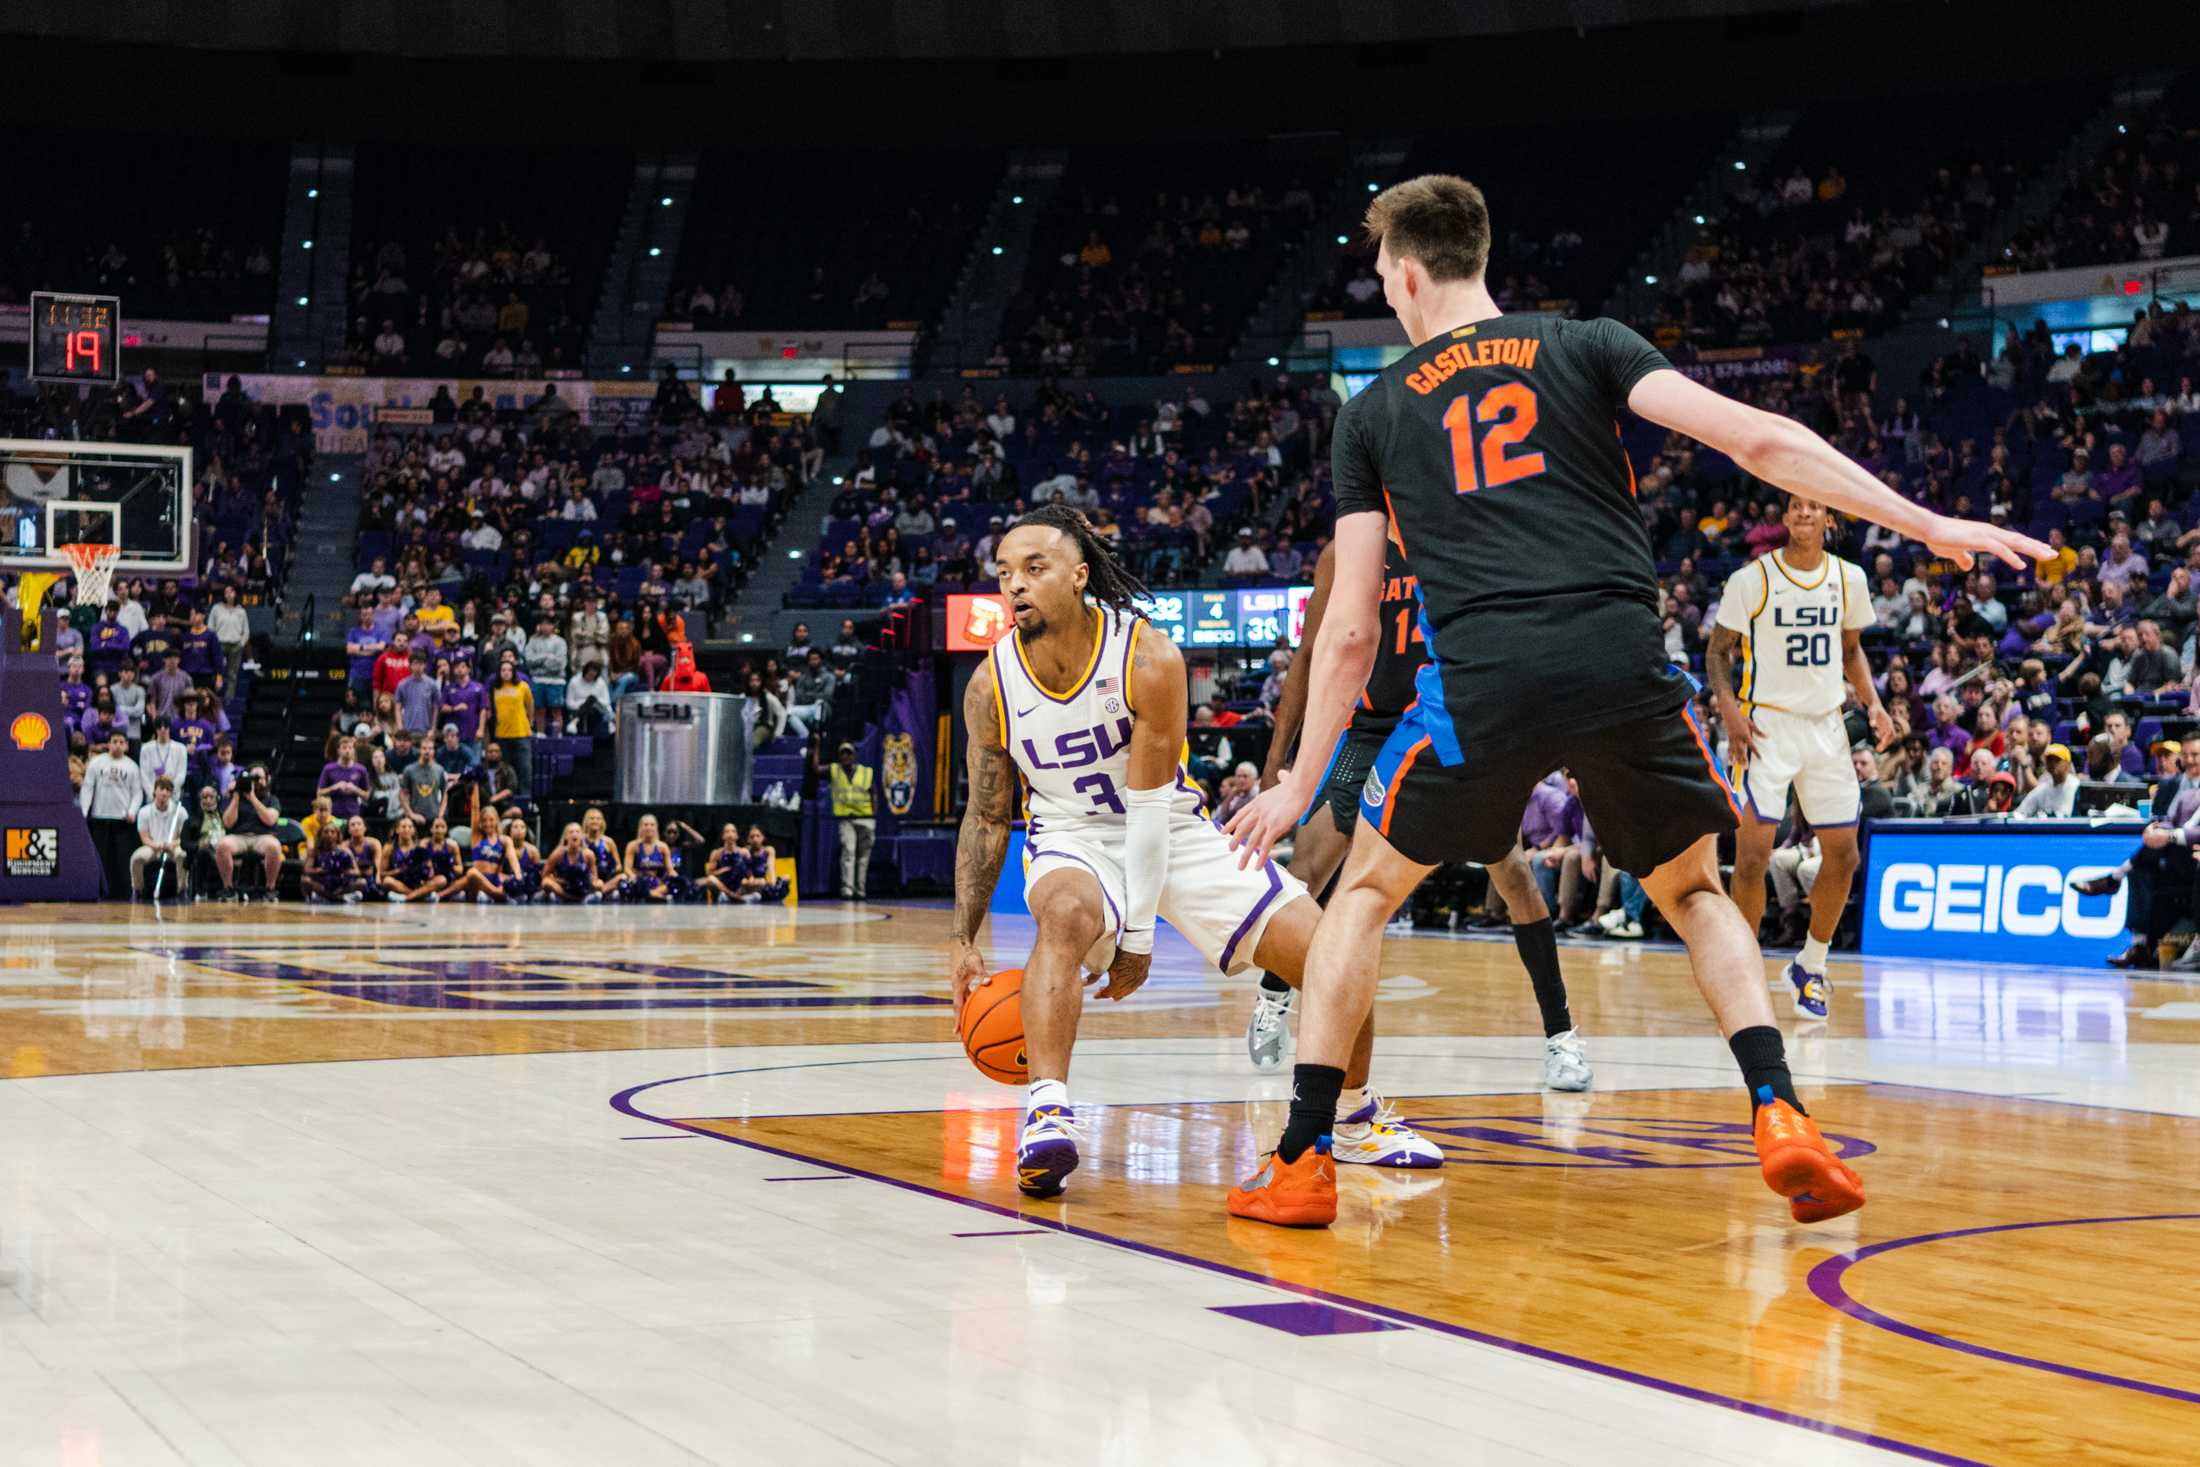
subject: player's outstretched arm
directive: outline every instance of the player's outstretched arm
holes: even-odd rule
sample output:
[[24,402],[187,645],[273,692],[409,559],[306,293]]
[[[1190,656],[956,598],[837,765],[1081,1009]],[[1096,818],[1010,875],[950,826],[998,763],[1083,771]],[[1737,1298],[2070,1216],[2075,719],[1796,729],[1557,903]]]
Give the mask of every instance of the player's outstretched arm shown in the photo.
[[1629,391],[1628,406],[1639,415],[1719,449],[1755,477],[1838,510],[1884,525],[1924,544],[1966,570],[1976,554],[1993,555],[2019,571],[2054,554],[2047,546],[2027,536],[1983,522],[1953,519],[1934,513],[1899,496],[1802,424],[1723,396],[1669,368],[1649,372]]
[[[1387,524],[1382,513],[1363,511],[1340,515],[1336,522],[1332,582],[1319,638],[1306,642],[1304,654],[1313,665],[1301,747],[1310,750],[1331,750],[1343,733],[1376,660]],[[1297,824],[1312,803],[1324,772],[1324,760],[1304,757],[1293,766],[1290,777],[1246,805],[1226,826],[1233,850],[1242,848],[1241,863],[1266,859],[1276,843]]]
[[1263,790],[1274,787],[1291,756],[1293,742],[1302,727],[1310,687],[1312,652],[1325,611],[1334,573],[1335,547],[1333,542],[1323,548],[1315,568],[1312,591],[1307,605],[1300,651],[1289,668],[1275,714],[1271,740],[1259,784]]
[[1015,810],[1016,769],[1002,739],[996,687],[988,668],[971,679],[964,702],[969,790],[956,853],[955,885],[956,901],[951,943],[954,993],[957,1010],[970,987],[984,982],[989,975],[986,959],[975,943],[1006,857]]

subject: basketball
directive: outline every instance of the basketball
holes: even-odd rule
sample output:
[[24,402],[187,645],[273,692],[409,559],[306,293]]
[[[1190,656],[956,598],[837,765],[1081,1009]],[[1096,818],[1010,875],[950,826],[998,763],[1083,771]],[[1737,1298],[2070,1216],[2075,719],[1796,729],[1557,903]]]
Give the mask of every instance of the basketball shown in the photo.
[[975,1067],[990,1079],[1009,1084],[1023,1084],[1028,1078],[1021,1004],[1022,969],[1010,969],[994,973],[989,983],[971,991],[960,1014],[959,1030],[968,1056]]

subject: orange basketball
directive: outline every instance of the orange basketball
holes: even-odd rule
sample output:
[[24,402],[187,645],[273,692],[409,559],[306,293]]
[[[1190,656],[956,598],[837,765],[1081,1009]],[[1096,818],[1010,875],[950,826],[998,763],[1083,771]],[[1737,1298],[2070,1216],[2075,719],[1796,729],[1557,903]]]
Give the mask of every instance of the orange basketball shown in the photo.
[[958,1029],[968,1055],[975,1067],[990,1079],[1018,1085],[1029,1080],[1021,1006],[1022,969],[1010,969],[993,974],[989,983],[971,990],[958,1017]]

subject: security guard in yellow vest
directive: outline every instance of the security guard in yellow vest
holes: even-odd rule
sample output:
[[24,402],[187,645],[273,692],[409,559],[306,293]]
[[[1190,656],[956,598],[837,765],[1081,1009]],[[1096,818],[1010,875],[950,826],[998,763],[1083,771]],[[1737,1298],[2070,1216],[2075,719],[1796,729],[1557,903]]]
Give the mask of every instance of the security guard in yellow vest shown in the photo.
[[842,742],[829,772],[832,809],[837,822],[840,860],[840,894],[843,899],[860,900],[866,899],[867,875],[875,833],[873,789],[874,770],[859,763],[853,743]]

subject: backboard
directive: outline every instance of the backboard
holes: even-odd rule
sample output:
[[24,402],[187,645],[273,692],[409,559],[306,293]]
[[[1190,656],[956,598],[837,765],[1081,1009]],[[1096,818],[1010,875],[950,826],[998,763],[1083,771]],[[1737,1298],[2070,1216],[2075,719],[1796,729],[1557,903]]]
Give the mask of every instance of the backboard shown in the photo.
[[73,542],[106,542],[121,548],[117,569],[123,573],[174,575],[191,570],[192,454],[182,447],[61,441],[0,439],[0,569],[68,569],[58,547]]

